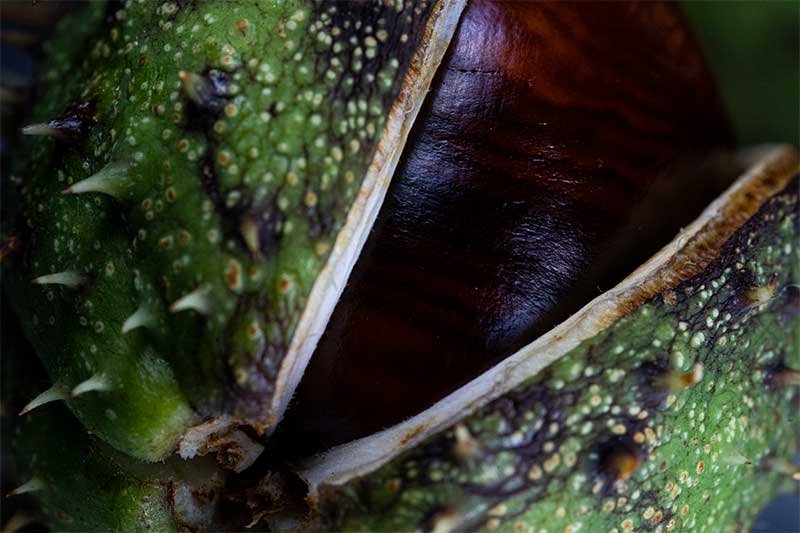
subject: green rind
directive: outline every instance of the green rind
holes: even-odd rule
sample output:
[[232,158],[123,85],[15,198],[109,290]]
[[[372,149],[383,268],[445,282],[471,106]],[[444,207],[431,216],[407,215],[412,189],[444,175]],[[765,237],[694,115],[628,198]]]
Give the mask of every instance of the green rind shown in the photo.
[[19,474],[22,480],[35,478],[43,482],[43,488],[33,493],[42,504],[41,510],[53,531],[172,531],[178,529],[172,518],[167,492],[168,486],[147,470],[149,465],[141,465],[90,436],[64,406],[58,405],[35,412],[17,428],[17,433],[10,441],[16,451]]
[[[46,378],[42,367],[35,357],[32,346],[21,335],[19,325],[3,301],[2,404],[2,446],[4,470],[3,475],[4,520],[12,516],[48,526],[53,531],[171,531],[179,529],[172,517],[169,495],[172,479],[176,477],[172,463],[143,463],[118,452],[89,434],[80,423],[63,404],[50,404],[34,411],[27,418],[15,415]],[[33,480],[38,484],[37,490],[11,495],[12,490]],[[10,522],[4,522],[3,527],[10,527]]]
[[44,379],[44,371],[34,355],[32,346],[19,336],[18,325],[3,303],[4,326],[13,329],[4,331],[2,360],[4,376],[2,391],[3,420],[2,445],[4,466],[10,467],[3,473],[4,521],[4,527],[10,527],[13,521],[46,525],[50,531],[111,531],[118,532],[203,530],[210,522],[211,516],[202,512],[212,490],[218,491],[224,481],[225,473],[212,458],[202,458],[187,463],[176,456],[159,463],[142,462],[119,452],[90,434],[63,404],[50,404],[37,409],[25,417],[14,416]]
[[[71,106],[88,104],[92,115],[80,134],[65,141],[40,137],[27,139],[15,156],[22,200],[17,232],[25,252],[4,262],[4,283],[26,330],[54,383],[69,389],[90,378],[101,376],[110,390],[88,392],[67,402],[86,428],[116,448],[140,459],[159,460],[170,454],[186,428],[210,416],[230,415],[263,430],[276,417],[270,410],[277,375],[313,285],[357,196],[432,9],[431,2],[331,4],[314,0],[263,1],[259,2],[125,2],[122,7],[95,5],[68,20],[53,41],[43,72],[44,86],[32,122],[47,122],[68,113]],[[194,95],[181,79],[191,72],[209,82],[212,69],[223,79],[221,93]],[[30,283],[35,277],[66,271],[82,274],[86,281],[78,288]],[[102,191],[62,195],[61,191],[99,173],[106,177]],[[122,324],[139,309],[146,309],[151,322],[122,335]],[[177,300],[200,289],[203,305],[177,312],[169,310]],[[253,246],[253,224],[259,229],[258,246]]]
[[[158,459],[170,452],[185,427],[195,419],[169,368],[142,339],[122,339],[118,327],[128,314],[128,307],[135,304],[133,276],[126,258],[130,254],[128,237],[120,230],[120,217],[112,200],[106,197],[68,197],[58,194],[74,176],[85,175],[90,168],[99,164],[109,149],[107,125],[90,131],[83,150],[66,150],[51,139],[27,141],[14,157],[21,161],[24,151],[29,164],[18,165],[23,201],[21,206],[5,204],[12,210],[24,212],[30,229],[16,230],[30,239],[26,258],[11,257],[3,266],[4,285],[26,331],[55,383],[70,388],[97,374],[105,375],[114,389],[109,392],[91,392],[68,402],[71,408],[88,426],[122,449],[133,438],[141,442],[131,451],[136,457]],[[68,105],[90,93],[86,78],[70,72],[80,63],[92,64],[85,56],[86,46],[98,31],[104,31],[105,4],[94,3],[66,18],[61,22],[53,40],[44,47],[48,60],[42,76],[47,95],[34,110],[34,120],[44,121],[60,115]],[[97,276],[89,290],[74,290],[58,286],[33,286],[32,277],[61,270],[91,272]],[[102,124],[104,110],[102,100],[98,105]]]
[[[702,272],[665,295],[656,296],[507,395],[374,472],[340,487],[321,487],[320,507],[323,529],[354,531],[468,530],[525,531],[746,531],[761,507],[780,489],[791,485],[791,461],[796,448],[798,387],[779,384],[781,368],[800,368],[800,353],[797,290],[799,249],[797,200],[798,178],[788,188],[774,197],[726,243],[720,257]],[[697,361],[703,365],[704,377],[692,386],[669,385],[670,378],[688,377]],[[747,291],[754,287],[768,287],[774,275],[775,291],[769,301],[754,304]],[[615,465],[626,459],[641,462],[628,479],[615,483]]]

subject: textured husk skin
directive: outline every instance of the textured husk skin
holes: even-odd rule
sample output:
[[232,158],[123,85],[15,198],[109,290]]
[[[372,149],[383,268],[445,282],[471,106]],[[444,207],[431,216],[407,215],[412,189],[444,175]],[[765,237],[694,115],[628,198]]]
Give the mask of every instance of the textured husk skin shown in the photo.
[[[176,461],[152,464],[133,460],[90,435],[64,404],[58,403],[35,410],[25,417],[15,416],[23,406],[48,381],[46,373],[37,359],[33,348],[21,334],[21,330],[7,303],[3,301],[2,369],[3,375],[2,399],[3,413],[0,441],[3,457],[2,487],[4,500],[2,510],[2,530],[15,531],[14,524],[26,531],[41,531],[44,524],[56,531],[128,531],[146,529],[169,532],[177,527],[165,493],[175,473]],[[41,489],[14,495],[8,494],[23,483],[37,483]]]
[[32,414],[11,442],[17,452],[16,457],[23,480],[35,479],[45,485],[44,492],[34,494],[40,504],[41,515],[35,511],[25,511],[34,521],[45,523],[55,531],[172,531],[178,529],[168,497],[170,478],[169,466],[161,464],[141,463],[91,437],[64,405],[55,405]]

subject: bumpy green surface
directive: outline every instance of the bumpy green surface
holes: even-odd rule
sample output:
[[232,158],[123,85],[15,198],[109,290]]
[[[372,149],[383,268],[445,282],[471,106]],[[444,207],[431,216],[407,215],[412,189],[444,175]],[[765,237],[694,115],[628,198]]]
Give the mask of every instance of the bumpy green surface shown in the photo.
[[154,465],[134,461],[88,435],[64,406],[58,405],[33,413],[17,430],[10,443],[17,451],[20,475],[27,476],[21,479],[34,479],[43,486],[34,493],[42,503],[41,511],[48,519],[48,524],[56,531],[171,531],[176,529],[167,500],[169,469],[162,465],[159,474],[155,476]]
[[[95,3],[66,22],[52,44],[33,123],[68,118],[79,124],[61,137],[29,137],[17,155],[21,202],[20,237],[25,256],[12,258],[5,279],[11,298],[54,383],[68,390],[92,377],[100,386],[67,402],[86,427],[116,448],[141,459],[156,460],[169,455],[182,431],[207,415],[230,414],[264,424],[270,422],[269,406],[276,376],[317,274],[324,264],[367,171],[385,121],[431,11],[429,2],[329,4],[312,0],[263,1],[259,2],[126,2],[123,8]],[[34,277],[66,272],[79,286],[30,284]],[[123,322],[134,314],[139,327],[122,335]],[[71,185],[89,192],[60,194]]]
[[[798,387],[779,383],[787,368],[800,369],[800,306],[797,287],[800,250],[796,177],[793,184],[770,202],[726,244],[722,256],[699,275],[640,307],[511,393],[369,475],[346,486],[323,491],[323,518],[331,529],[375,531],[474,529],[521,532],[632,531],[745,531],[761,507],[781,487],[791,486],[792,458],[797,442]],[[775,287],[768,301],[753,302],[751,288],[771,286]],[[689,379],[697,362],[703,365],[703,378],[693,385]]]

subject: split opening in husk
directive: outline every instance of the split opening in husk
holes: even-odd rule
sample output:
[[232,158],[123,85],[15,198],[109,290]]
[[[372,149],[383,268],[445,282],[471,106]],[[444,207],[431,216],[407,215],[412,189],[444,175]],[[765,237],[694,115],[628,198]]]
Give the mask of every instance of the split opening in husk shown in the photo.
[[733,177],[744,169],[749,169],[662,249],[613,288],[592,300],[562,323],[420,413],[387,429],[304,458],[289,452],[295,435],[277,433],[255,465],[240,475],[230,478],[226,487],[227,504],[222,506],[227,520],[242,521],[264,518],[274,525],[295,527],[307,518],[308,504],[313,509],[321,491],[326,487],[339,486],[375,470],[403,452],[412,448],[535,376],[544,368],[658,294],[664,294],[681,282],[701,272],[717,255],[720,248],[733,233],[758,210],[766,199],[781,190],[798,170],[798,156],[791,147],[763,147],[708,165],[694,167],[702,170],[697,175],[708,176],[712,170]]

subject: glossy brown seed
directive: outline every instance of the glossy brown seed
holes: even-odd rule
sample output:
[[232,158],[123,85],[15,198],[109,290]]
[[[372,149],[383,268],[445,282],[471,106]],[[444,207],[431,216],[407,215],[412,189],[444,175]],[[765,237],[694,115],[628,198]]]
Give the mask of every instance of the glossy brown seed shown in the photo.
[[471,2],[414,129],[378,220],[308,369],[277,438],[288,436],[298,452],[328,447],[394,424],[426,407],[535,338],[620,279],[662,246],[716,194],[718,186],[692,174],[666,181],[689,158],[732,143],[710,74],[675,4],[637,3],[494,2],[478,0]]

